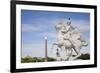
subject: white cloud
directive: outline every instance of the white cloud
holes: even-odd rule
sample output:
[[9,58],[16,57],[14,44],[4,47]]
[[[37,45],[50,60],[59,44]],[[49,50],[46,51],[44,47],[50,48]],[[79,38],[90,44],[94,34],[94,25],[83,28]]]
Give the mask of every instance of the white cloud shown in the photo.
[[28,32],[37,31],[41,31],[42,30],[40,26],[36,26],[33,24],[22,24],[22,32]]

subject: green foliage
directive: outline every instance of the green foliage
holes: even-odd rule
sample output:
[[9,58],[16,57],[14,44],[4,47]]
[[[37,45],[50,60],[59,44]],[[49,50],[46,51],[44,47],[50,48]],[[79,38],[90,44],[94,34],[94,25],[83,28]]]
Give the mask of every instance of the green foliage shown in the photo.
[[56,59],[48,57],[47,60],[50,61],[58,61]]
[[76,59],[88,60],[90,59],[90,54],[82,54],[81,56]]
[[30,56],[23,58],[22,58],[21,62],[24,63],[35,62],[38,60],[36,58],[28,57]]
[[[21,63],[25,63],[38,62],[45,62],[45,58],[32,57],[28,56],[24,58],[21,58]],[[56,61],[56,59],[48,57],[47,59],[48,63],[50,61]]]
[[[45,62],[45,58],[37,57],[32,57],[28,56],[24,58],[21,58],[21,63],[25,63],[38,62]],[[81,56],[76,59],[89,60],[90,58],[90,54],[82,54]],[[56,59],[49,57],[47,59],[48,62],[54,61],[58,61]],[[75,55],[72,56],[75,57]]]

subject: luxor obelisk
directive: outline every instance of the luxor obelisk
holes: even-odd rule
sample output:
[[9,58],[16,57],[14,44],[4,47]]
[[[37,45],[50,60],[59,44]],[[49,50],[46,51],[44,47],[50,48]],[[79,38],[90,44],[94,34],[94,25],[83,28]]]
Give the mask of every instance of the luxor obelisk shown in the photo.
[[47,36],[45,36],[44,40],[45,38],[45,62],[47,62]]

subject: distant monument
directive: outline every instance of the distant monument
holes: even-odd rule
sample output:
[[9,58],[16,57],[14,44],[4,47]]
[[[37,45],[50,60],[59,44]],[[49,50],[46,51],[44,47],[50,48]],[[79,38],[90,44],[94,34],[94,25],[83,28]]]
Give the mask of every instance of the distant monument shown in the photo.
[[[69,17],[68,20],[60,22],[55,26],[55,28],[57,32],[57,43],[53,43],[52,49],[54,45],[55,46],[56,44],[57,48],[56,52],[57,51],[56,53],[57,57],[60,57],[59,61],[60,60],[65,60],[63,61],[70,60],[74,60],[78,58],[80,56],[81,56],[80,48],[81,50],[82,46],[85,46],[85,48],[88,44],[86,40],[84,39],[83,38],[82,34],[78,29],[77,27],[73,27],[71,24],[71,21]],[[74,57],[72,57],[73,51],[74,50],[77,55]],[[61,51],[59,51],[60,48]]]
[[44,38],[45,40],[45,62],[49,61],[48,60],[47,51],[47,38],[46,33]]

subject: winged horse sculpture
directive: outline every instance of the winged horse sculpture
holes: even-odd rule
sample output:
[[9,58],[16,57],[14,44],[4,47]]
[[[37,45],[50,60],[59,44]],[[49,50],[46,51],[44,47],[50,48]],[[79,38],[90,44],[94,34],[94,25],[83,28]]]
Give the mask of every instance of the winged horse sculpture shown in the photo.
[[[70,60],[74,60],[78,58],[80,55],[81,57],[81,54],[80,49],[84,46],[85,48],[88,44],[86,40],[84,38],[83,40],[82,34],[77,27],[72,27],[71,24],[70,17],[67,22],[63,21],[64,22],[61,22],[55,26],[55,28],[57,32],[57,43],[53,43],[52,49],[56,44],[57,48],[57,52],[58,54],[58,49],[62,51],[59,52],[60,58],[59,60],[65,60],[63,61]],[[73,51],[74,50],[77,55],[74,57],[72,57]]]

